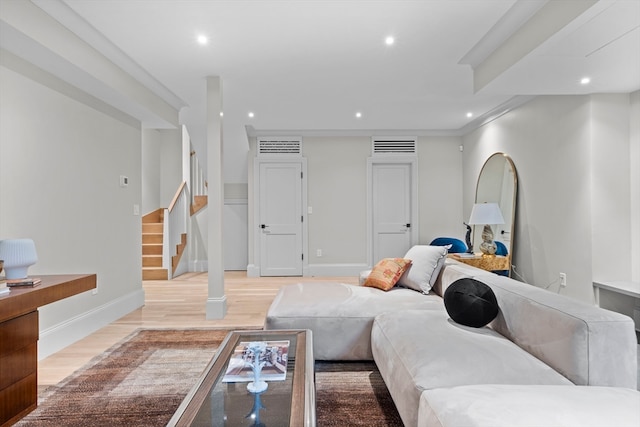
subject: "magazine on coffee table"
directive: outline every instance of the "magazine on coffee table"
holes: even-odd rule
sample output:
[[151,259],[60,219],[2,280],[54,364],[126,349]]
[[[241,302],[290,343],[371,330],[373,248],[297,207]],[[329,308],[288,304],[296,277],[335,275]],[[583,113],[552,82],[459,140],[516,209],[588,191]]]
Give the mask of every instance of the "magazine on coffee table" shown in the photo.
[[[264,381],[285,381],[287,368],[288,352],[290,342],[288,341],[268,341],[258,342],[265,345],[265,350],[259,354],[260,363],[264,362],[260,375],[260,379]],[[251,366],[254,362],[254,354],[249,348],[251,344],[256,344],[256,342],[240,342],[230,359],[225,375],[222,380],[224,382],[250,382],[254,380],[254,373]]]

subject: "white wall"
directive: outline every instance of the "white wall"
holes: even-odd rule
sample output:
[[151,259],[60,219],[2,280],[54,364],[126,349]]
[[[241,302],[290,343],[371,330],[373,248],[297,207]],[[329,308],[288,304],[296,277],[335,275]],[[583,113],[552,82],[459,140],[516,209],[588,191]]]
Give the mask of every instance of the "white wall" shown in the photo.
[[248,206],[247,185],[240,183],[232,183],[224,185],[223,232],[224,270],[246,270],[248,263]]
[[160,148],[160,174],[157,178],[160,183],[160,199],[161,207],[168,208],[183,180],[182,165],[182,139],[181,130],[175,130],[159,130],[161,150]]
[[442,236],[458,238],[463,241],[466,233],[466,228],[463,224],[466,220],[463,215],[463,166],[462,162],[463,156],[459,148],[462,143],[461,137],[419,137],[418,142],[419,166],[419,200],[420,234],[419,243],[428,245],[434,238]]
[[[347,271],[356,274],[367,265],[367,159],[371,154],[371,136],[303,136],[303,155],[307,160],[307,186],[308,204],[312,209],[312,214],[305,214],[308,230],[307,255],[310,275],[340,275]],[[458,137],[424,137],[418,137],[418,179],[419,243],[427,244],[434,238],[440,236],[452,236],[464,240],[465,230],[462,213],[462,155],[459,149],[462,140]],[[250,143],[248,215],[249,221],[249,265],[254,263],[253,247],[256,236],[252,227],[253,211],[253,167],[256,139],[252,138]],[[322,250],[322,257],[316,257],[317,248]]]
[[[465,217],[469,214],[475,191],[475,182],[484,161],[494,152],[501,151],[513,157],[518,176],[518,199],[516,223],[514,260],[517,270],[529,283],[563,293],[580,300],[593,303],[592,279],[595,273],[612,274],[613,268],[628,280],[631,272],[631,261],[627,254],[620,255],[618,250],[629,252],[631,235],[630,204],[637,203],[638,193],[631,194],[627,183],[630,179],[628,122],[630,115],[629,95],[598,95],[594,96],[559,96],[539,97],[473,132],[464,137],[464,189]],[[615,215],[616,224],[604,223],[601,217],[604,204],[624,207]],[[567,288],[559,290],[558,275],[561,271],[567,274]],[[606,240],[605,228],[612,232],[613,240]],[[620,183],[618,187],[610,187],[611,182]]]
[[[333,138],[311,137],[303,137],[303,155],[307,160],[307,177],[308,205],[312,207],[314,213],[307,215],[308,235],[308,258],[310,266],[345,264],[360,264],[366,262],[367,258],[366,212],[367,186],[366,160],[371,151],[371,139],[366,137],[337,137]],[[316,257],[317,248],[322,250],[322,257]]]
[[[630,150],[629,117],[629,96],[625,94],[608,94],[591,96],[591,181],[592,243],[592,274],[594,280],[631,280],[631,217],[630,169],[629,154]],[[612,247],[615,247],[615,256],[612,256]]]
[[143,186],[142,199],[142,215],[147,214],[161,208],[168,208],[178,188],[182,182],[182,139],[180,130],[167,130],[145,129],[142,133],[142,182]]
[[631,215],[631,250],[632,280],[640,283],[640,91],[635,91],[630,97],[630,173]]
[[161,153],[160,134],[157,130],[151,129],[145,129],[142,133],[142,199],[141,214],[145,215],[158,209],[162,206],[160,199],[160,186],[161,164],[160,157]]
[[[109,323],[143,304],[144,298],[141,281],[141,216],[133,216],[133,205],[141,203],[141,130],[135,121],[66,85],[44,72],[7,55],[3,55],[0,70],[0,200],[0,239],[26,237],[35,240],[39,261],[28,271],[32,275],[75,273],[97,273],[99,294],[88,292],[40,308],[40,359]],[[129,186],[123,189],[119,186],[119,175],[129,176]]]

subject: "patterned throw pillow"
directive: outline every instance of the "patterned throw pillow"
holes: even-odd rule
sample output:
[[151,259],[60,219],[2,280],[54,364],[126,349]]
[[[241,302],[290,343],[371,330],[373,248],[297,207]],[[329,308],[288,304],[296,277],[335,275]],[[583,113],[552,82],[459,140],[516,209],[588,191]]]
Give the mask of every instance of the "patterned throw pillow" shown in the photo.
[[400,258],[385,258],[378,262],[373,269],[362,286],[373,287],[386,291],[390,290],[396,283],[402,275],[411,264],[411,260]]

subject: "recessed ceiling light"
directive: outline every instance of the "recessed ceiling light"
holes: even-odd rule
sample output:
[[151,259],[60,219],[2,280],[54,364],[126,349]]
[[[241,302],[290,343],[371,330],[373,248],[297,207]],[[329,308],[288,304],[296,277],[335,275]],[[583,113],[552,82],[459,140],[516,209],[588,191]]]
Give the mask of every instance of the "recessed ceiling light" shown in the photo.
[[224,117],[222,116],[224,115],[222,111],[220,113],[220,117]]
[[469,118],[473,117],[473,113],[471,112],[467,112],[466,115],[467,118]]
[[248,115],[249,118],[254,118],[254,114],[253,112],[249,112]]
[[385,44],[388,46],[390,46],[394,44],[395,42],[395,40],[393,36],[387,36],[385,39]]
[[360,118],[362,117],[362,113],[360,112],[356,112],[355,116],[356,118]]
[[208,37],[202,34],[197,36],[197,42],[202,45],[206,45],[208,42]]
[[580,81],[580,82],[582,85],[586,85],[590,83],[590,78],[588,77],[583,77]]

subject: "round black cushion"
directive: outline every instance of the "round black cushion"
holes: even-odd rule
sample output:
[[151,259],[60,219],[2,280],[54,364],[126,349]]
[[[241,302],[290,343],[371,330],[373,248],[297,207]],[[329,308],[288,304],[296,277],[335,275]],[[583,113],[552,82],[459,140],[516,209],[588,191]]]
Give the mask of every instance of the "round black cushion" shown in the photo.
[[495,295],[490,287],[480,281],[470,278],[463,278],[457,280],[446,289],[444,296],[444,302],[446,310],[450,317],[457,323],[467,326],[478,328],[483,327],[496,318],[498,311],[498,304]]

